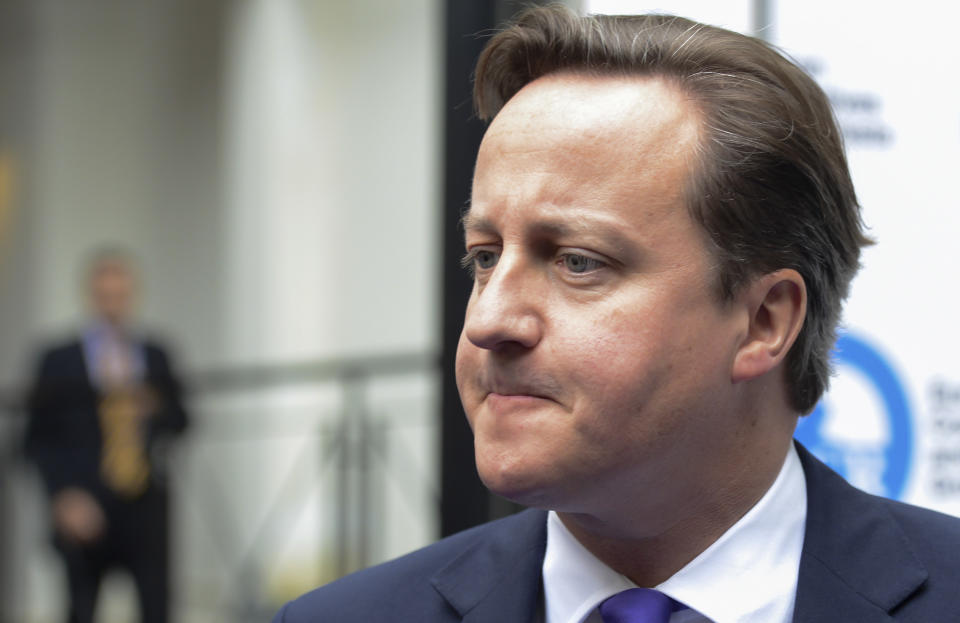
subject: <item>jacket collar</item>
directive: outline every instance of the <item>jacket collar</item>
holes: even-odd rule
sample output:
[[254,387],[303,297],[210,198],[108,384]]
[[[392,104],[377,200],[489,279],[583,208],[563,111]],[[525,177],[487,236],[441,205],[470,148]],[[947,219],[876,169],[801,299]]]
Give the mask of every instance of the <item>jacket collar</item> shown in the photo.
[[[888,511],[873,497],[854,488],[814,457],[798,442],[797,449],[806,476],[808,505],[803,551],[800,564],[793,623],[820,623],[827,620],[858,621],[894,621],[888,614],[919,590],[929,575],[913,550],[908,538]],[[540,604],[542,563],[546,545],[546,514],[542,511],[526,511],[479,529],[490,531],[468,545],[465,551],[434,576],[430,582],[466,623],[486,621],[526,623],[534,620]]]
[[807,481],[808,509],[803,551],[800,566],[793,623],[814,623],[827,620],[860,621],[892,621],[888,614],[918,590],[928,577],[927,571],[916,555],[906,535],[886,508],[873,497],[853,487],[796,443]]
[[457,612],[465,623],[487,621],[526,623],[533,621],[539,610],[541,587],[541,570],[546,541],[546,512],[529,510],[478,529],[484,531],[483,537],[475,540],[464,552],[436,574],[431,580],[431,584]]

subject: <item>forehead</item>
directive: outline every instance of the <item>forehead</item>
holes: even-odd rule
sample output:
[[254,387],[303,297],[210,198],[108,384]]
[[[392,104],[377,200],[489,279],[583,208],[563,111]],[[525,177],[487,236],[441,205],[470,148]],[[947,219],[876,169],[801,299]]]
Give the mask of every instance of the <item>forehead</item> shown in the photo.
[[543,136],[579,143],[577,147],[604,161],[632,155],[639,160],[652,151],[662,154],[687,151],[697,142],[700,128],[700,116],[696,106],[675,84],[656,76],[596,76],[568,73],[548,74],[528,84],[509,100],[492,122],[480,148],[495,146],[500,150],[533,148]]
[[89,276],[92,281],[97,282],[105,280],[113,281],[120,279],[132,281],[134,276],[132,267],[128,263],[121,259],[117,258],[106,258],[95,261],[89,270]]
[[629,217],[637,210],[646,217],[663,215],[686,203],[684,193],[693,164],[700,130],[699,110],[671,83],[656,77],[607,77],[566,74],[547,75],[525,86],[506,104],[491,124],[480,147],[475,171],[471,213],[467,225],[482,222],[478,214],[493,209],[531,213],[562,208],[566,214],[592,212],[594,216]]

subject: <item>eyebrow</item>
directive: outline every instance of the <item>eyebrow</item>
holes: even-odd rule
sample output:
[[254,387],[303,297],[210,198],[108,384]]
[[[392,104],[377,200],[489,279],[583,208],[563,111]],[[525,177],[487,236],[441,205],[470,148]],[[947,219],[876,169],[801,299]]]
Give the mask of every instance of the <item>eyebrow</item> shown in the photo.
[[485,233],[495,233],[496,229],[490,220],[476,215],[468,208],[460,218],[460,224],[464,232],[471,231]]
[[[525,235],[558,238],[588,235],[601,237],[605,243],[611,245],[623,254],[636,254],[636,243],[622,233],[621,229],[615,223],[588,217],[575,216],[572,223],[569,218],[561,220],[546,216],[532,223],[525,231]],[[498,229],[491,220],[468,211],[460,220],[465,233],[498,234]]]

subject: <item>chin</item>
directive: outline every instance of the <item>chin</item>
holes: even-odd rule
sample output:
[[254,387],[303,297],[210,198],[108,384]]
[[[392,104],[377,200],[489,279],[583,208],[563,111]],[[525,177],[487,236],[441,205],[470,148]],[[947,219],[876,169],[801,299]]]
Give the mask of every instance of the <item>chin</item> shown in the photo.
[[540,474],[509,467],[502,463],[493,465],[484,465],[478,458],[478,472],[484,485],[494,494],[524,506],[548,510],[552,508],[551,502],[553,497],[551,483]]

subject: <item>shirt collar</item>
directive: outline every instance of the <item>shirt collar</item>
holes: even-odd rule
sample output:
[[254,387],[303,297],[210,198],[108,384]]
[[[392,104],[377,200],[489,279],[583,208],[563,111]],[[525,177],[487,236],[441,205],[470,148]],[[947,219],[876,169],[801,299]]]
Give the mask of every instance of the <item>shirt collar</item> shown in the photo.
[[140,379],[144,378],[146,371],[146,355],[140,338],[136,332],[129,328],[119,329],[100,319],[94,319],[82,330],[80,342],[86,368],[91,382],[95,385],[101,385],[99,361],[102,354],[102,350],[108,341],[119,340],[123,341],[130,352],[132,359],[134,377]]
[[94,318],[85,326],[82,332],[83,340],[87,342],[93,342],[111,339],[118,339],[133,342],[137,341],[137,336],[135,331],[131,327],[127,326],[118,327],[102,319]]
[[[788,623],[792,618],[806,515],[806,484],[798,455],[792,444],[775,482],[754,506],[705,551],[656,588],[718,623]],[[608,567],[582,546],[552,510],[547,519],[547,546],[543,565],[546,623],[580,623],[586,620],[601,601],[614,594],[635,586],[630,580]]]

